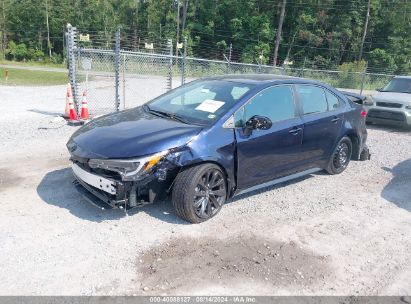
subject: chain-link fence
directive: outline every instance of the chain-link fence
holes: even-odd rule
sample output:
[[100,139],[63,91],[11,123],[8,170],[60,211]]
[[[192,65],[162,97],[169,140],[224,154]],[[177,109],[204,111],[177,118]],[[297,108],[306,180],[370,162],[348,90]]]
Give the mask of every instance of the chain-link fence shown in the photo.
[[195,58],[187,56],[187,43],[175,44],[169,40],[161,40],[155,44],[145,43],[141,46],[129,46],[121,47],[119,30],[112,38],[105,38],[104,49],[101,45],[98,49],[81,42],[75,28],[68,27],[68,57],[70,81],[73,87],[76,104],[79,105],[83,92],[87,92],[89,107],[92,114],[96,115],[108,113],[140,105],[147,101],[180,85],[195,79],[208,76],[230,74],[252,74],[267,73],[275,75],[283,75],[308,78],[324,82],[338,88],[360,90],[374,90],[385,85],[393,75],[368,73],[366,66],[363,71],[327,70],[304,66],[296,68],[291,65],[276,67],[259,64],[250,64],[226,61]]

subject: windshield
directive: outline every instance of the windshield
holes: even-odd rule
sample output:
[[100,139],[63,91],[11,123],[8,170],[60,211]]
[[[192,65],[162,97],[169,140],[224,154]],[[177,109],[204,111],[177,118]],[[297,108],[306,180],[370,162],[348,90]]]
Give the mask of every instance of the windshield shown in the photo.
[[222,80],[206,80],[202,81],[196,81],[183,86],[153,100],[145,105],[145,109],[155,114],[160,114],[172,118],[177,118],[181,121],[193,124],[209,125],[226,113],[237,101],[253,87],[254,85]]
[[382,91],[385,92],[392,92],[407,93],[411,93],[411,78],[407,79],[408,78],[393,78],[386,87],[384,87]]

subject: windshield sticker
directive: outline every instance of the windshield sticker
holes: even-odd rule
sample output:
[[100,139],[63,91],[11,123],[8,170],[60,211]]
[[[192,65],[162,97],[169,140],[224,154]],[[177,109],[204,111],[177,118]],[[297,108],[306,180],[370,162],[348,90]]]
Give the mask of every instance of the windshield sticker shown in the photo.
[[216,111],[225,104],[225,102],[215,100],[207,99],[206,99],[199,105],[194,109],[198,110],[211,113],[217,112]]

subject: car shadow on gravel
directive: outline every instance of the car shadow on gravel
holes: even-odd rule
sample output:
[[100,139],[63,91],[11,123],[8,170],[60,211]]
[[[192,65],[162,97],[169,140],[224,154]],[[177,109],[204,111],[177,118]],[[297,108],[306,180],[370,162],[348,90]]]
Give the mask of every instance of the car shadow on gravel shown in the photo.
[[411,212],[411,159],[401,162],[392,168],[383,167],[382,169],[388,172],[391,172],[393,176],[392,180],[385,186],[381,194],[382,197],[388,201],[393,203],[399,207]]
[[[118,220],[126,216],[124,210],[118,209],[109,209],[103,210],[96,207],[83,198],[77,191],[72,183],[74,179],[70,168],[55,170],[47,173],[42,179],[36,190],[39,196],[45,203],[69,210],[70,213],[81,219],[96,222],[100,222],[110,220]],[[135,208],[127,211],[128,216],[134,215],[140,212],[144,212],[150,216],[169,223],[178,224],[188,224],[175,215],[170,202],[162,202],[151,205],[148,205],[141,208]]]

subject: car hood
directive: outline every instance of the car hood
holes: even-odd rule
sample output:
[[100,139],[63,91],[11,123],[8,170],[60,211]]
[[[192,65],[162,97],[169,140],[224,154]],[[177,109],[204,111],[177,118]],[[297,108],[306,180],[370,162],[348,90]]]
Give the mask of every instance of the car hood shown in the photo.
[[159,117],[146,112],[140,107],[107,115],[93,120],[89,123],[85,125],[74,133],[67,144],[68,149],[72,155],[82,158],[130,158],[143,156],[166,150],[171,148],[178,147],[185,144],[203,129],[199,126],[186,124],[166,118]]
[[372,98],[376,101],[391,102],[407,104],[411,103],[411,94],[407,93],[386,92],[385,92],[379,92],[376,94],[372,95]]

